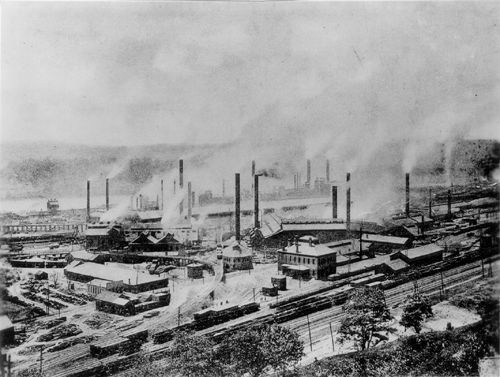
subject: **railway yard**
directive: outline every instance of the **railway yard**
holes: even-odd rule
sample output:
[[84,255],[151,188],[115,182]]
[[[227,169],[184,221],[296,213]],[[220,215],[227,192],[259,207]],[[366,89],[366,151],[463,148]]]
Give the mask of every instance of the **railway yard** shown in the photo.
[[[387,335],[389,342],[405,334],[398,322],[402,305],[410,294],[418,292],[432,298],[439,315],[424,325],[424,332],[432,329],[443,330],[446,322],[458,327],[479,321],[477,315],[452,306],[446,301],[450,293],[461,286],[485,279],[498,279],[499,273],[497,199],[488,208],[464,206],[459,214],[453,214],[449,193],[447,205],[438,202],[433,205],[445,207],[445,216],[433,220],[414,213],[422,210],[413,208],[411,213],[394,215],[378,226],[362,221],[350,228],[349,222],[322,220],[296,223],[294,232],[279,241],[263,239],[257,247],[251,232],[242,237],[230,238],[218,247],[216,241],[204,240],[192,248],[173,253],[148,248],[168,238],[153,234],[158,225],[141,225],[139,232],[126,237],[129,247],[122,249],[95,249],[90,238],[100,228],[122,233],[120,224],[88,224],[87,234],[72,234],[58,244],[37,234],[35,243],[16,241],[2,259],[7,312],[13,324],[11,344],[3,348],[3,369],[15,374],[28,369],[39,370],[54,377],[119,375],[145,355],[154,363],[165,363],[175,331],[190,330],[219,342],[240,329],[256,324],[279,324],[297,332],[304,345],[303,365],[323,357],[355,351],[353,343],[338,344],[338,330],[345,315],[343,305],[358,286],[372,286],[381,289],[393,317],[395,332]],[[311,228],[315,221],[321,230],[327,226],[330,233]],[[331,239],[319,244],[318,238],[326,235]],[[281,232],[293,219],[281,225]],[[248,264],[237,265],[242,261],[252,261]],[[318,249],[327,258],[315,253]],[[292,215],[301,215],[299,209]]]

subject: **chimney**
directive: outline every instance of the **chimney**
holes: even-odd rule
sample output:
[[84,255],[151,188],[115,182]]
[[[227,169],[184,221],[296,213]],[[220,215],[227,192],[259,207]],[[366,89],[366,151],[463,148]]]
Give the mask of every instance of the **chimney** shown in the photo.
[[292,245],[292,241],[289,237],[287,240],[288,247],[291,247]]
[[450,217],[452,213],[451,208],[451,199],[452,201],[451,189],[448,189],[448,214]]
[[139,209],[139,197],[136,197],[136,209]]
[[191,182],[188,182],[188,220],[189,224],[191,222],[192,210],[192,195],[191,186]]
[[254,227],[256,228],[260,228],[259,217],[259,177],[258,175],[254,175]]
[[235,177],[235,226],[236,240],[239,244],[240,240],[240,174],[236,172]]
[[297,177],[295,173],[294,174],[294,189],[297,189]]
[[179,186],[182,190],[183,186],[183,161],[181,158],[179,161]]
[[90,182],[88,179],[87,184],[87,222],[90,222]]
[[164,195],[163,180],[161,180],[161,210],[165,209],[164,208]]
[[421,234],[424,235],[424,215],[421,215]]
[[110,179],[106,178],[106,210],[109,211],[109,180]]
[[174,191],[173,192],[175,196],[176,193],[176,181],[174,178]]
[[350,179],[350,173],[347,173],[346,180],[347,184],[346,193],[346,227],[347,231],[350,231],[350,222],[351,202],[351,198]]
[[296,248],[296,252],[299,253],[299,245],[297,237],[294,238]]
[[332,186],[332,218],[334,219],[338,218],[337,207],[337,186]]
[[429,188],[429,218],[432,218],[432,190],[433,189]]
[[311,161],[309,160],[307,160],[307,183],[311,184]]
[[252,160],[252,177],[255,176],[255,160]]
[[310,236],[309,241],[309,247],[312,247],[313,245],[312,239]]
[[408,173],[406,173],[406,195],[405,208],[406,216],[409,217],[410,215],[410,174]]
[[139,205],[141,206],[138,208],[142,210],[143,208],[143,201],[142,194],[140,194],[139,199]]
[[329,161],[327,158],[326,163],[326,182],[329,182],[330,180],[330,170]]

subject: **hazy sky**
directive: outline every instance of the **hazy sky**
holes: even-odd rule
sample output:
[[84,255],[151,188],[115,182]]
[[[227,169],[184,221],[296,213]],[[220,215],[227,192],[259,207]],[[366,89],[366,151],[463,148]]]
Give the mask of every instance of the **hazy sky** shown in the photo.
[[305,2],[237,3],[217,2],[134,3],[112,2],[3,2],[1,12],[1,64],[2,110],[1,141],[55,141],[109,145],[176,143],[215,143],[240,140],[254,146],[261,144],[281,145],[292,139],[303,143],[306,155],[313,155],[319,150],[337,150],[354,141],[367,151],[388,140],[407,140],[410,151],[431,140],[443,141],[459,137],[497,137],[500,116],[499,99],[499,8],[497,3],[479,3]]

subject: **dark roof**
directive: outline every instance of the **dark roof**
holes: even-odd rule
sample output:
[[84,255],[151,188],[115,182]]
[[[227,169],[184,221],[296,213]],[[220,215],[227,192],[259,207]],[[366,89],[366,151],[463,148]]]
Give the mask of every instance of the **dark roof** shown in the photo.
[[404,261],[400,259],[396,259],[398,260],[395,260],[385,263],[385,265],[395,272],[403,270],[407,268],[408,268],[409,264],[408,264]]
[[86,236],[107,236],[109,233],[110,229],[106,227],[107,228],[88,228],[85,233]]
[[149,236],[149,232],[141,232],[140,235],[130,242],[131,245],[136,245],[151,244],[155,244],[159,241],[158,240],[150,235]]

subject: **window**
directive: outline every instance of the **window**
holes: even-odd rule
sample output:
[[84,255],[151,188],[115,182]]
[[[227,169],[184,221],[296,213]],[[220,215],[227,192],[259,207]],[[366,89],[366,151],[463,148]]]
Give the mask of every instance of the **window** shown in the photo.
[[296,262],[296,258],[295,256],[293,261]]
[[310,258],[308,258],[307,263],[310,264]]

